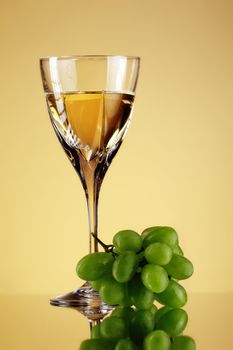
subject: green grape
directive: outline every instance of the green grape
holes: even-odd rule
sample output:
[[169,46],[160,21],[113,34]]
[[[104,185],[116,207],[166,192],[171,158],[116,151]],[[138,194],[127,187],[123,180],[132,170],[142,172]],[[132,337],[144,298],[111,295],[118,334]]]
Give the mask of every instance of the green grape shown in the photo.
[[134,342],[141,344],[144,338],[144,337],[154,329],[154,315],[148,310],[138,310],[140,311],[136,311],[130,325],[130,335]]
[[177,336],[182,333],[186,326],[188,321],[188,316],[185,310],[181,309],[172,309],[166,313],[160,318],[156,327],[158,329],[164,330],[168,334],[173,337]]
[[175,245],[173,249],[173,253],[179,255],[183,256],[184,255],[183,251],[179,245]]
[[136,232],[132,230],[122,230],[115,234],[113,238],[113,246],[114,244],[116,250],[118,253],[122,253],[129,250],[137,252],[141,250],[142,242],[140,235]]
[[132,280],[128,283],[128,286],[129,296],[133,305],[138,309],[148,309],[152,307],[154,300],[154,293],[146,288],[143,284],[141,280],[140,274],[136,274]]
[[164,291],[167,287],[169,283],[169,281],[168,276],[166,271],[163,267],[156,265],[148,264],[144,266],[142,270],[141,275],[142,282],[147,289],[151,291],[156,293],[160,293]]
[[93,289],[97,290],[98,291],[100,290],[102,283],[102,282],[107,280],[108,279],[112,279],[112,271],[110,270],[111,271],[107,271],[102,278],[99,279],[94,281],[89,281]]
[[129,300],[128,295],[126,284],[123,284],[118,282],[114,279],[113,278],[109,278],[107,279],[102,281],[101,286],[99,292],[101,299],[106,303],[110,305],[118,305],[116,304],[124,305],[128,305],[130,304]]
[[154,227],[149,227],[144,230],[143,231],[141,234],[142,239],[143,239],[152,231],[154,231],[159,229],[163,226],[152,226]]
[[102,278],[100,279],[99,279],[95,281],[90,281],[90,283],[93,289],[96,289],[94,290],[99,291],[101,287],[102,281],[106,279],[107,278]]
[[137,350],[137,348],[135,344],[129,339],[121,339],[117,344],[115,348],[115,350]]
[[170,261],[172,258],[173,253],[171,248],[166,244],[157,242],[150,244],[145,250],[145,257],[148,263],[158,265],[167,265]]
[[113,276],[117,282],[123,283],[129,281],[133,276],[136,272],[138,265],[138,258],[135,252],[131,251],[126,251],[119,255],[116,259],[113,264],[112,271]]
[[156,330],[148,334],[144,340],[143,345],[143,350],[169,350],[171,344],[169,336],[163,331],[161,330]]
[[196,350],[196,346],[195,342],[191,337],[187,336],[179,336],[174,339],[174,340],[171,347],[171,350]]
[[183,286],[174,281],[170,280],[168,287],[161,293],[155,296],[158,301],[162,304],[169,306],[173,308],[178,308],[182,307],[186,304],[187,300],[187,295],[186,291]]
[[143,240],[143,248],[145,249],[151,244],[157,242],[165,243],[166,244],[172,248],[176,245],[178,244],[178,237],[176,232],[173,228],[164,226],[165,227],[156,228],[155,230],[151,230],[145,237]]
[[110,350],[114,350],[114,345],[110,341],[103,339],[89,339],[84,341],[83,341],[80,346],[79,350],[106,350],[106,349]]
[[104,252],[99,252],[95,253],[89,254],[83,257],[78,263],[76,269],[77,274],[80,278],[84,280],[91,281],[97,280],[104,276],[104,275],[112,266],[114,259],[112,255],[108,253]]
[[123,319],[127,322],[125,323],[129,324],[134,315],[135,312],[133,308],[129,307],[124,307],[118,306],[112,311],[111,316],[118,317],[124,318]]
[[169,275],[179,280],[181,280],[189,278],[193,273],[193,266],[191,262],[186,258],[182,256],[175,254],[174,254],[171,260],[165,267]]
[[160,308],[159,308],[155,315],[155,324],[157,324],[157,323],[161,317],[169,311],[173,309],[169,306],[165,306]]
[[128,333],[128,328],[126,322],[123,318],[111,316],[106,318],[102,321],[100,328],[100,333],[103,338],[111,340],[116,340],[121,339],[127,337]]
[[91,338],[95,339],[99,339],[101,338],[100,329],[100,325],[102,324],[99,324],[95,325],[93,328],[92,326],[91,333]]

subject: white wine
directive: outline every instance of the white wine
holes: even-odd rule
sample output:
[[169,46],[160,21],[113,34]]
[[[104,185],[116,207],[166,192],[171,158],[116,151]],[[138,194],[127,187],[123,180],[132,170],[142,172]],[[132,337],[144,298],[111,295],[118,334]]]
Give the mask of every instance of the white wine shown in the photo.
[[88,162],[96,157],[100,158],[114,147],[121,140],[124,135],[129,123],[134,96],[130,94],[107,92],[73,92],[56,95],[54,94],[47,94],[47,102],[52,122],[55,128],[69,147],[77,150]]
[[59,140],[80,178],[84,188],[87,198],[93,196],[97,196],[105,174],[111,162],[118,150],[129,125],[134,98],[133,94],[109,92],[91,92],[73,92],[58,94],[50,93],[46,94],[48,108],[52,124]]

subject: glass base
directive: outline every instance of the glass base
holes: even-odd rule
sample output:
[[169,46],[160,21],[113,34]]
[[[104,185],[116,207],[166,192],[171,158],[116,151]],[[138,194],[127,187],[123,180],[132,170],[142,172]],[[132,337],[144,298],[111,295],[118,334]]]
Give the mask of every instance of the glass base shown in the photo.
[[97,291],[94,290],[88,282],[87,282],[77,290],[67,294],[56,297],[50,299],[50,304],[54,306],[74,308],[81,313],[91,321],[95,321],[100,320],[110,313],[114,308],[113,306],[110,306],[102,301]]

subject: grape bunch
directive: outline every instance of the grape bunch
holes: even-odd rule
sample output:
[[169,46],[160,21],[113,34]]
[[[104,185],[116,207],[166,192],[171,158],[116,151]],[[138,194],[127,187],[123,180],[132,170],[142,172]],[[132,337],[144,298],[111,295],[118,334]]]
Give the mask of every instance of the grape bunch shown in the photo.
[[193,265],[184,255],[179,245],[178,236],[173,228],[166,226],[156,226],[145,229],[141,235],[132,230],[123,230],[115,234],[113,238],[113,244],[107,246],[100,241],[106,252],[98,252],[87,255],[78,262],[76,270],[79,277],[90,282],[93,288],[98,291],[102,300],[107,304],[116,306],[109,317],[105,318],[101,323],[93,327],[91,338],[82,342],[79,350],[196,350],[196,345],[192,338],[182,334],[188,322],[187,312],[182,307],[187,303],[187,295],[186,291],[179,281],[189,278],[193,273]]

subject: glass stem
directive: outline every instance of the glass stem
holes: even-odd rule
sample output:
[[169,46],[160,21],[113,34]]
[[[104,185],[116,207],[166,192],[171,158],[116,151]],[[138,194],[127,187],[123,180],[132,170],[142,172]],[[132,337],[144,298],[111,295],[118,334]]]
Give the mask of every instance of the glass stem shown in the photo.
[[99,192],[99,188],[98,183],[95,177],[95,167],[92,166],[91,161],[85,168],[85,178],[86,186],[85,191],[87,203],[88,211],[89,234],[89,253],[99,252],[98,251],[98,243],[96,239],[92,236],[92,232],[97,238],[98,234],[98,206]]
[[101,320],[100,319],[96,320],[91,320],[89,319],[90,334],[91,334],[93,327],[101,323]]
[[98,200],[99,194],[97,193],[94,178],[93,181],[93,188],[88,190],[87,197],[88,214],[89,230],[89,253],[99,252],[98,251],[98,243],[96,239],[92,236],[92,232],[97,238],[98,234]]

